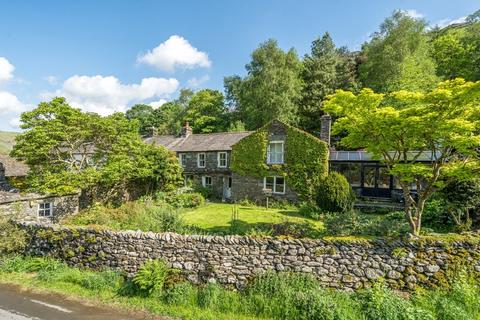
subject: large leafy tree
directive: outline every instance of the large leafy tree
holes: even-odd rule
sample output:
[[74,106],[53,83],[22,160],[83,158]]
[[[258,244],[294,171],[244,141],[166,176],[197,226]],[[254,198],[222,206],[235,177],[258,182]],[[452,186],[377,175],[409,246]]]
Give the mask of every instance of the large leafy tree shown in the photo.
[[190,100],[185,116],[185,120],[188,120],[192,128],[194,133],[201,133],[222,132],[227,130],[228,126],[227,109],[224,102],[224,96],[220,91],[208,89],[204,89],[195,93]]
[[288,123],[296,123],[298,119],[298,105],[301,97],[302,81],[300,76],[302,65],[294,49],[290,49],[286,52],[280,48],[275,40],[268,40],[260,45],[252,54],[252,61],[246,65],[247,76],[243,78],[237,77],[229,77],[225,79],[225,84],[229,105],[234,105],[238,114],[239,119],[245,124],[246,129],[251,130],[257,129],[271,120],[276,118]]
[[143,104],[136,104],[125,112],[127,119],[132,120],[137,120],[139,123],[139,131],[141,135],[146,135],[151,134],[154,126],[153,115],[154,108],[152,106]]
[[18,136],[11,155],[25,161],[31,169],[27,178],[30,189],[37,192],[63,194],[76,192],[80,189],[90,189],[99,185],[111,190],[111,194],[124,190],[129,183],[140,181],[151,190],[167,188],[171,188],[181,180],[181,169],[174,154],[163,148],[144,144],[138,133],[138,123],[127,119],[122,113],[116,113],[110,116],[102,117],[94,113],[85,113],[68,105],[64,98],[55,98],[49,102],[43,102],[36,108],[21,115],[23,133]]
[[302,127],[309,131],[319,129],[318,125],[321,114],[321,105],[326,96],[334,91],[337,87],[337,74],[336,70],[339,59],[333,41],[328,33],[325,33],[322,38],[319,38],[313,41],[310,54],[305,55],[303,62],[304,66],[302,74],[304,84],[302,102],[300,107],[301,119],[301,123]]
[[193,90],[187,89],[181,89],[178,99],[168,102],[157,108],[154,108],[148,105],[140,104],[134,105],[131,109],[127,110],[126,115],[129,120],[134,120],[139,122],[139,131],[141,135],[151,135],[154,131],[160,134],[178,134],[182,126],[189,103],[194,94]]
[[396,11],[393,15],[385,20],[380,27],[380,31],[374,34],[370,42],[364,44],[361,52],[364,61],[359,68],[359,74],[364,86],[384,93],[399,90],[427,90],[433,88],[437,81],[434,61],[430,55],[428,38],[425,31],[426,23],[422,20],[412,18],[402,11]]
[[[405,91],[394,92],[388,95],[376,93],[369,89],[363,89],[357,94],[341,90],[330,96],[323,108],[339,117],[333,126],[334,133],[347,132],[346,136],[341,140],[342,144],[350,148],[364,148],[384,163],[400,183],[405,201],[405,213],[413,234],[418,235],[421,229],[422,216],[425,203],[434,192],[451,179],[465,179],[479,173],[478,162],[480,139],[480,82],[465,82],[462,78],[441,83],[435,90],[424,93]],[[431,161],[429,164],[419,163],[419,159],[428,156]],[[417,191],[412,191],[412,184]]]
[[312,132],[320,130],[320,123],[319,119],[322,114],[321,106],[323,101],[327,95],[332,93],[337,89],[356,89],[356,65],[354,57],[346,48],[336,48],[335,45],[328,32],[321,37],[312,42],[311,53],[306,55],[303,60],[304,66],[302,76],[304,83],[302,94],[302,100],[299,108],[300,114],[300,126],[306,130]]
[[447,27],[446,29],[433,32],[434,37],[433,42],[432,55],[437,63],[437,74],[444,78],[451,79],[457,77],[461,77],[471,81],[475,81],[480,80],[480,22],[475,19],[475,15],[471,15],[468,24],[462,27]]

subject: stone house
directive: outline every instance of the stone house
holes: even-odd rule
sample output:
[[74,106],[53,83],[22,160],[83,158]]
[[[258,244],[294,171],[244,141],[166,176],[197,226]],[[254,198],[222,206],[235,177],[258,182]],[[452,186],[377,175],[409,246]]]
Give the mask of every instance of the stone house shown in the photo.
[[0,215],[19,218],[26,220],[49,221],[57,221],[64,216],[74,214],[78,212],[79,202],[79,198],[77,194],[61,196],[49,195],[44,195],[33,193],[23,193],[11,186],[7,179],[24,179],[28,172],[28,166],[8,156],[0,155]]
[[233,186],[232,172],[230,168],[232,146],[242,139],[250,134],[250,132],[235,132],[221,133],[199,134],[193,134],[191,128],[187,122],[180,135],[155,135],[144,140],[147,143],[151,143],[164,146],[177,154],[180,163],[184,170],[185,185],[192,183],[208,188],[212,188],[213,193],[216,198],[227,200],[232,199],[232,184]]
[[[146,142],[164,146],[176,153],[185,171],[185,182],[189,181],[212,188],[217,198],[225,200],[237,201],[247,198],[254,201],[263,201],[267,193],[270,197],[296,202],[299,195],[293,190],[282,176],[264,176],[260,178],[236,173],[231,167],[232,149],[244,139],[257,131],[204,134],[193,134],[187,122],[180,135],[162,135],[145,138]],[[331,117],[327,114],[321,117],[321,130],[318,138],[328,146],[328,170],[342,173],[347,179],[352,187],[359,197],[382,199],[390,201],[402,201],[402,192],[399,184],[380,161],[364,150],[356,150],[352,151],[338,150],[331,146]],[[270,166],[281,165],[288,154],[285,142],[287,135],[285,130],[287,126],[280,121],[274,120],[268,126],[268,142],[265,165]],[[417,158],[417,162],[430,163],[436,155],[430,152],[426,152]]]
[[[232,170],[232,150],[237,144],[257,131],[243,132],[233,132],[202,134],[193,134],[191,128],[187,122],[180,135],[156,135],[146,138],[145,142],[163,146],[177,153],[179,161],[184,169],[185,184],[193,183],[212,189],[215,197],[227,201],[236,201],[246,199],[261,202],[268,196],[278,200],[282,199],[294,202],[298,201],[298,195],[287,183],[284,176],[276,174],[266,174],[260,177],[237,173]],[[266,126],[267,130],[267,144],[265,152],[265,160],[264,164],[268,172],[268,167],[282,166],[285,162],[287,133],[285,123],[275,120]]]

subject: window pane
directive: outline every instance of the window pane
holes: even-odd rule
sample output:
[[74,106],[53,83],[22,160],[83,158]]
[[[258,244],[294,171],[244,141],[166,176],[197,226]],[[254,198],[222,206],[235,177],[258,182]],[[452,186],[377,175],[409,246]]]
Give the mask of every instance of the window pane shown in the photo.
[[284,193],[285,191],[285,179],[282,177],[276,177],[275,192],[280,193]]
[[371,166],[365,166],[364,169],[364,187],[368,187],[372,188],[375,187],[375,176],[376,168]]
[[386,167],[381,167],[379,168],[379,172],[378,187],[381,188],[390,188],[390,176]]
[[360,164],[356,163],[352,163],[348,165],[348,174],[346,174],[348,180],[352,187],[360,187],[361,185],[361,169]]
[[267,189],[269,189],[273,191],[274,185],[274,177],[266,177],[265,182],[266,180],[265,187]]

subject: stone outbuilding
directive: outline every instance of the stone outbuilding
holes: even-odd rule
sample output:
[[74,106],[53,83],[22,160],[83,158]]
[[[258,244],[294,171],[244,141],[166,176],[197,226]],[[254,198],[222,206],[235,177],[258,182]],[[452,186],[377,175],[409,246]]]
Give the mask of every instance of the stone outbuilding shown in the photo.
[[0,215],[28,220],[45,221],[56,221],[65,216],[77,213],[79,206],[79,196],[76,194],[62,196],[48,195],[43,195],[35,193],[23,193],[19,190],[11,186],[7,179],[24,179],[28,172],[28,167],[27,165],[8,156],[0,155]]

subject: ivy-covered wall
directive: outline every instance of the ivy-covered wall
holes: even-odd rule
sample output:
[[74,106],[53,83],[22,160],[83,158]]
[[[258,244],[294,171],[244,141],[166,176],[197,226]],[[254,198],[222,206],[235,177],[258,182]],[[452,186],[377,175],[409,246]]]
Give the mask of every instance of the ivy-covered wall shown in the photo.
[[[284,176],[288,187],[298,194],[301,200],[313,200],[317,189],[323,177],[328,174],[328,162],[329,152],[328,145],[315,136],[289,125],[283,123],[277,120],[273,121],[244,138],[232,147],[231,164],[231,168],[233,172],[239,175],[260,178],[273,175],[280,176]],[[277,140],[283,136],[285,152],[284,164],[280,165],[267,165],[267,148],[269,140]]]

